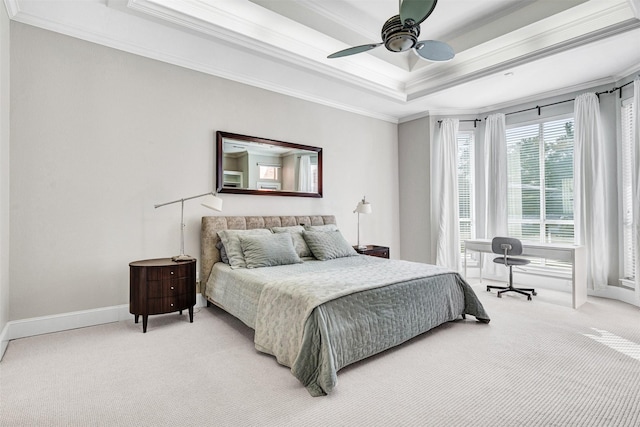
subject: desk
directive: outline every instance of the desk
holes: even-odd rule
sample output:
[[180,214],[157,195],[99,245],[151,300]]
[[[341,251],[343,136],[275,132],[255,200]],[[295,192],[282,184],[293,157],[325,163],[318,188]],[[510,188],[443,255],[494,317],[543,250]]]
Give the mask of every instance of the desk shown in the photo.
[[[572,283],[572,307],[576,309],[586,302],[587,296],[586,271],[586,254],[583,246],[568,245],[564,244],[540,243],[522,241],[523,249],[522,257],[533,257],[549,259],[568,262],[572,265],[571,279]],[[480,253],[480,279],[482,282],[482,253],[493,253],[490,239],[464,240],[464,274],[466,279],[467,273],[467,262],[466,251],[476,251]]]

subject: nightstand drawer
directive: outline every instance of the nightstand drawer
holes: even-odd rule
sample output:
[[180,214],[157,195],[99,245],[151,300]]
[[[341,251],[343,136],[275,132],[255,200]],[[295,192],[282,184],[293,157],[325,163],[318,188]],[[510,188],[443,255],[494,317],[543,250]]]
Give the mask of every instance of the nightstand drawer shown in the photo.
[[173,278],[173,277],[168,280],[147,280],[147,298],[158,298],[178,295],[189,292],[191,282],[191,277]]
[[186,293],[189,291],[191,279],[189,278],[177,278],[172,280],[163,288],[163,296],[174,296]]
[[188,277],[190,274],[190,265],[173,265],[166,267],[149,267],[146,272],[148,280],[157,280],[179,278]]
[[389,249],[387,248],[383,249],[377,250],[367,252],[366,254],[370,256],[372,256],[384,258],[389,258]]
[[189,308],[189,306],[195,304],[195,295],[185,294],[169,297],[149,299],[147,304],[148,312],[147,314],[159,314],[172,312]]
[[389,247],[383,246],[373,245],[369,245],[365,247],[367,248],[363,248],[353,247],[359,254],[377,257],[384,258],[390,258],[390,252]]

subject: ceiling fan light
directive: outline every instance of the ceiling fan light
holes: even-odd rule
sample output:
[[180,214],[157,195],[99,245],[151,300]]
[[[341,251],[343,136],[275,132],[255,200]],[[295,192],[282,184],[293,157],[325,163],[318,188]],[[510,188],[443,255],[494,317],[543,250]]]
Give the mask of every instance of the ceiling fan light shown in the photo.
[[385,42],[387,49],[394,52],[402,52],[410,49],[416,45],[416,39],[409,34],[398,34],[388,38]]

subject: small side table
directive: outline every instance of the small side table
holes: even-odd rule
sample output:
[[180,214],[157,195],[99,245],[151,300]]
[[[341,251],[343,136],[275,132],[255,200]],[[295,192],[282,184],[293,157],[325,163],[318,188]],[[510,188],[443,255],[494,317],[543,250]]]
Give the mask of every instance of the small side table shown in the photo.
[[168,258],[135,261],[129,264],[130,268],[130,313],[135,316],[135,323],[138,323],[139,315],[143,316],[143,332],[146,333],[149,315],[169,313],[188,309],[190,322],[193,323],[193,310],[196,300],[196,260],[180,262],[175,262]]
[[383,258],[389,258],[389,254],[390,252],[389,247],[384,246],[372,245],[367,245],[366,249],[360,249],[356,246],[353,247],[359,254],[378,257]]

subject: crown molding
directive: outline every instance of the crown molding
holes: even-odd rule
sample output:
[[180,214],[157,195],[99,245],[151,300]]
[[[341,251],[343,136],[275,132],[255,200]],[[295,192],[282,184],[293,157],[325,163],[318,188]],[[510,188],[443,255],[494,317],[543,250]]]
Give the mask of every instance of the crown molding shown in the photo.
[[5,6],[6,7],[9,18],[12,19],[20,12],[19,1],[17,0],[4,0]]
[[637,19],[640,19],[640,0],[628,0],[630,8],[631,8],[634,14]]
[[547,99],[555,98],[590,90],[605,85],[615,84],[616,79],[612,77],[600,79],[560,89],[537,94],[524,98],[513,101],[492,105],[472,111],[468,110],[444,110],[432,111],[431,114],[435,116],[450,115],[454,116],[469,115],[475,115],[477,116],[496,113],[498,112],[508,114],[512,110],[518,110],[529,105],[542,102]]
[[616,82],[617,82],[625,78],[630,77],[635,78],[636,73],[640,78],[640,64],[636,64],[626,69],[621,71],[615,75]]
[[[294,88],[289,85],[261,78],[249,69],[245,71],[235,69],[231,70],[215,61],[203,61],[199,59],[207,56],[193,51],[183,51],[179,48],[169,49],[167,44],[161,46],[163,41],[141,37],[117,37],[106,31],[97,31],[101,28],[109,28],[108,23],[113,27],[115,22],[122,27],[139,27],[143,25],[160,25],[146,20],[141,22],[140,18],[130,13],[125,15],[113,5],[121,2],[110,0],[111,5],[97,14],[104,21],[92,20],[82,27],[58,20],[43,17],[37,13],[18,8],[19,12],[12,17],[14,21],[19,22],[141,56],[190,69],[251,86],[365,116],[397,124],[398,116],[391,114],[386,114],[375,109],[359,108],[348,103],[337,101],[329,97]],[[392,100],[404,101],[404,94],[397,91],[384,91],[360,78],[358,85],[371,93],[382,94]],[[175,40],[175,36],[182,36],[193,42],[197,41],[206,46],[201,49],[206,50],[213,41],[191,34],[184,34],[177,29],[174,34],[169,34],[167,38]],[[260,55],[263,61],[270,61],[269,55]],[[126,16],[128,20],[119,23],[118,19]],[[151,28],[148,34],[159,34]],[[316,75],[323,76],[323,74],[312,71]],[[194,42],[191,49],[196,49]]]
[[[294,39],[276,27],[268,27],[257,24],[238,15],[238,11],[225,9],[244,2],[177,2],[170,0],[129,0],[127,5],[130,9],[224,41],[230,44],[262,56],[267,56],[282,63],[340,79],[346,82],[397,100],[405,101],[404,82],[389,76],[396,71],[396,67],[374,57],[367,58],[367,61],[344,60],[339,62],[326,62],[326,52],[333,49],[335,42],[322,34],[296,23],[291,24],[302,34]],[[332,43],[330,48],[319,48],[303,41],[324,38],[323,46]],[[274,20],[291,22],[274,13]]]
[[[380,30],[375,32],[372,31],[366,26],[361,25],[359,21],[352,19],[353,16],[352,11],[345,10],[342,14],[338,13],[334,13],[331,9],[326,7],[326,3],[316,0],[297,0],[297,3],[302,5],[311,11],[329,20],[340,24],[359,34],[364,38],[372,41],[379,40],[381,35]],[[384,22],[377,23],[378,28],[382,28]],[[345,7],[349,3],[344,3]]]
[[[450,63],[429,63],[409,72],[372,55],[344,58],[336,63],[326,59],[326,52],[340,46],[340,42],[273,12],[283,29],[247,20],[238,9],[260,7],[248,1],[213,2],[202,0],[113,0],[49,1],[4,0],[8,13],[13,20],[131,53],[289,96],[392,123],[401,123],[441,112],[445,114],[480,114],[510,105],[522,104],[528,98],[473,110],[434,109],[429,107],[455,105],[451,102],[442,102],[446,90],[465,84],[480,90],[481,79],[545,58],[640,28],[640,20],[634,17],[640,0],[592,0],[463,51]],[[318,9],[327,6],[320,1],[298,0],[305,7],[309,4]],[[626,70],[616,73],[614,80],[632,74]],[[285,25],[294,26],[296,31],[287,33]],[[544,92],[530,98],[540,99],[550,92]],[[269,34],[263,38],[255,36],[255,32]],[[522,4],[533,5],[532,0],[525,0]]]
[[555,16],[548,19],[485,43],[482,49],[475,49],[472,56],[467,52],[462,52],[458,55],[459,61],[442,64],[436,73],[420,74],[406,83],[407,100],[411,100],[514,67],[588,44],[629,31],[640,28],[640,21],[632,17],[625,1],[618,0],[618,4],[605,9],[606,2],[596,2],[597,8],[592,5],[579,8],[580,13],[574,8],[562,14],[573,17],[569,23]]

